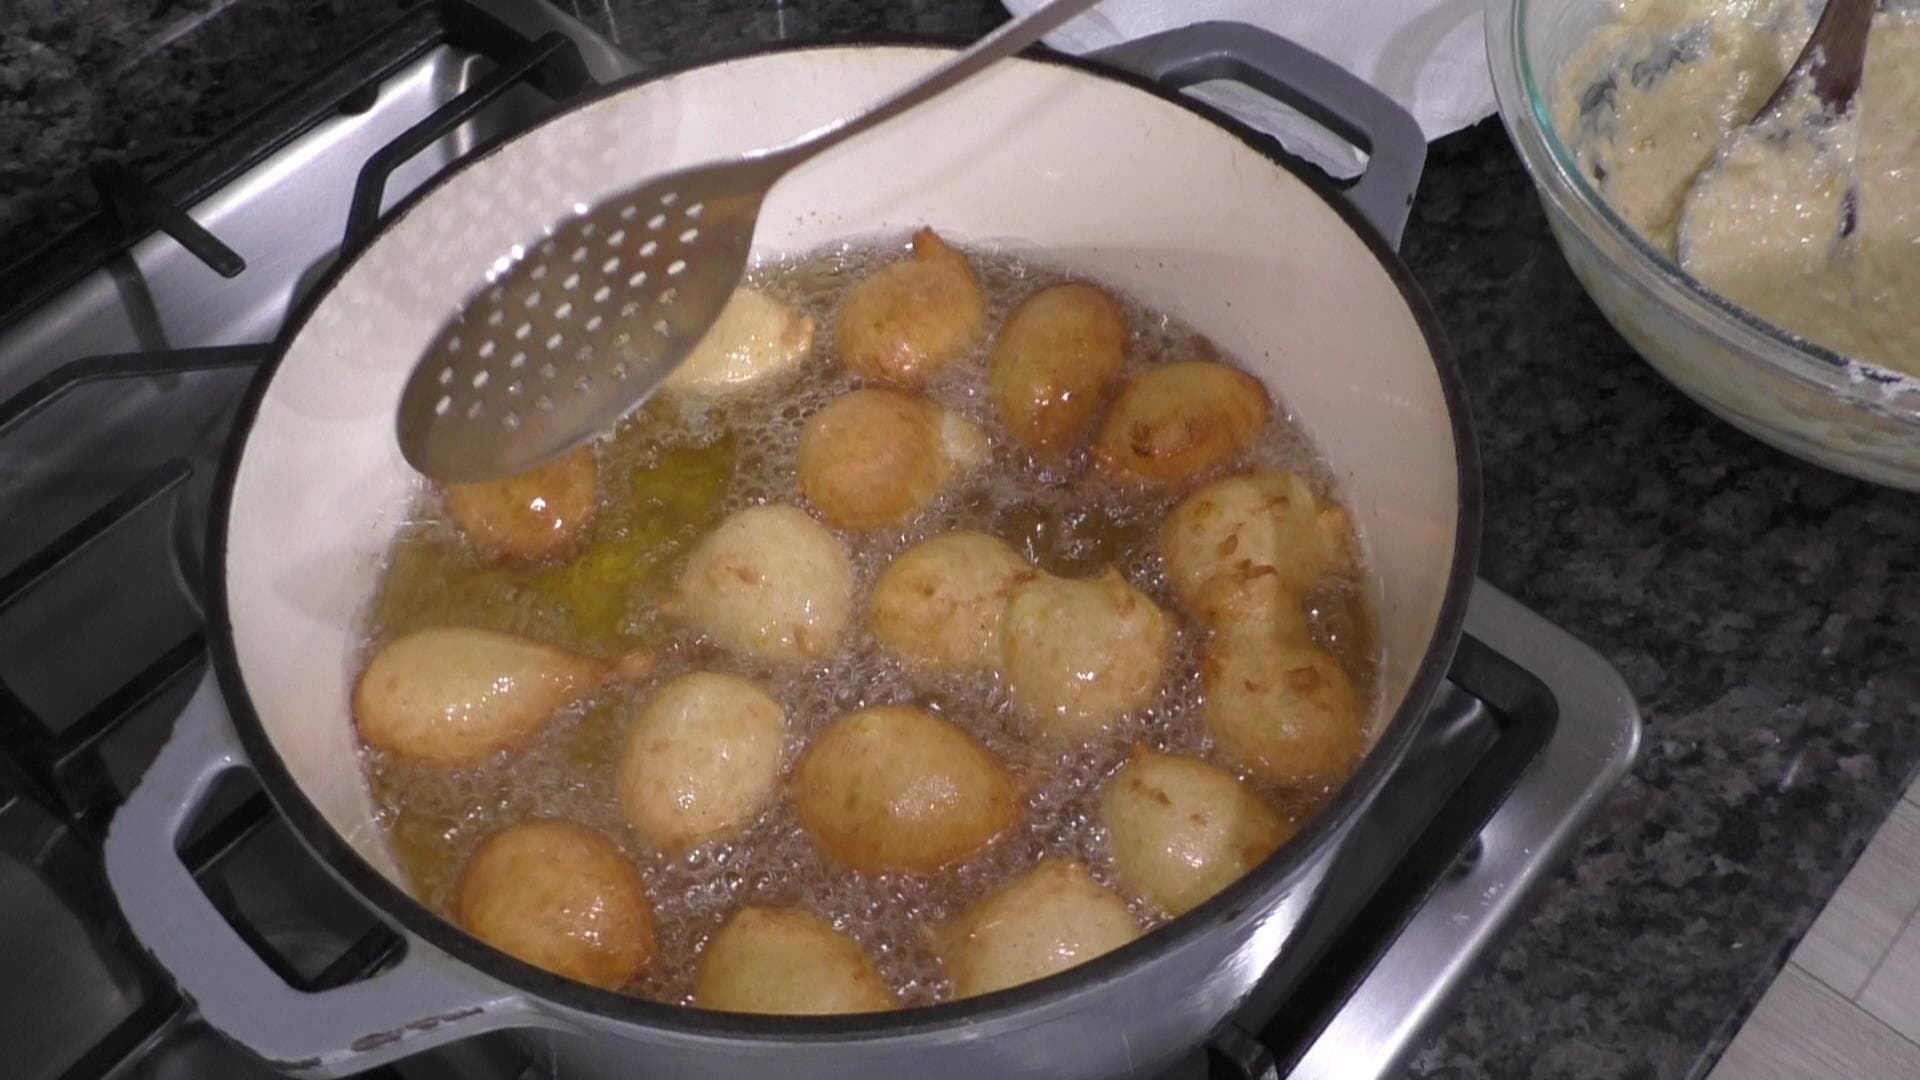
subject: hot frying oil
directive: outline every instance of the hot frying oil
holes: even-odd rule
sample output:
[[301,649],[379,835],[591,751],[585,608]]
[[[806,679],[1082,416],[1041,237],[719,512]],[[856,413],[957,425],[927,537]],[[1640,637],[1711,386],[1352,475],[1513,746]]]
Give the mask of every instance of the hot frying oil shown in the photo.
[[[728,399],[724,408],[656,398],[598,446],[602,506],[581,548],[568,560],[533,567],[493,562],[473,550],[427,492],[397,542],[366,621],[367,655],[402,633],[431,626],[474,626],[519,634],[605,657],[648,644],[663,660],[649,682],[605,695],[553,724],[529,746],[464,771],[418,766],[367,751],[368,773],[398,861],[425,902],[449,913],[459,868],[482,836],[535,814],[570,818],[605,832],[635,861],[655,906],[659,940],[656,961],[632,992],[666,1002],[690,1002],[693,966],[708,935],[741,903],[796,905],[815,911],[860,943],[906,1005],[941,1001],[948,991],[925,931],[1048,854],[1080,858],[1104,881],[1112,878],[1093,810],[1098,787],[1136,743],[1205,756],[1211,747],[1197,724],[1199,631],[1183,621],[1167,681],[1151,706],[1121,720],[1095,744],[1065,748],[1033,740],[1002,686],[990,675],[911,680],[858,626],[825,671],[770,674],[743,664],[658,614],[692,546],[730,512],[769,501],[803,505],[795,476],[796,439],[807,417],[856,385],[831,359],[833,315],[848,286],[900,253],[892,248],[845,248],[758,269],[753,285],[810,313],[817,322],[813,353],[794,379]],[[758,680],[788,713],[787,767],[819,728],[848,710],[891,701],[919,705],[968,730],[1008,763],[1026,786],[1026,812],[1020,824],[963,864],[933,876],[856,874],[834,867],[814,848],[783,797],[740,833],[670,857],[647,847],[621,818],[613,775],[628,722],[660,682],[690,670],[730,671]],[[990,531],[1050,573],[1080,578],[1115,567],[1168,611],[1177,613],[1155,546],[1157,530],[1178,496],[1111,488],[1092,481],[1084,455],[1042,469],[1000,436],[985,399],[985,344],[926,391],[930,397],[978,422],[993,438],[992,457],[903,529],[841,534],[854,558],[856,605],[893,555],[917,540],[959,527]],[[1333,581],[1310,598],[1315,634],[1370,694],[1376,665],[1373,620],[1357,584]],[[1215,356],[1209,343],[1164,314],[1130,305],[1129,372],[1170,360]],[[991,327],[1031,292],[1063,278],[1041,266],[996,255],[970,254],[989,300]],[[1281,405],[1259,444],[1241,464],[1289,468],[1332,495],[1327,469]],[[1263,795],[1295,820],[1314,814],[1328,792],[1262,789]],[[1138,905],[1148,925],[1165,915]]]

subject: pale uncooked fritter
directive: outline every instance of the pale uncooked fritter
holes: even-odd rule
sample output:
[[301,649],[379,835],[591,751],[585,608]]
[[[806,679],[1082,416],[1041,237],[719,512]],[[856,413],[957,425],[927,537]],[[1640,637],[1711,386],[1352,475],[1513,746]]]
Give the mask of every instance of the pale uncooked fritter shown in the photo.
[[783,1015],[826,1015],[882,1011],[897,1007],[893,993],[876,972],[858,944],[820,918],[803,910],[749,905],[738,909],[714,934],[701,953],[695,974],[695,1003],[702,1008],[738,1012]]
[[994,670],[999,663],[1001,619],[1015,588],[1040,573],[1002,540],[980,531],[956,530],[921,541],[895,557],[874,583],[867,614],[867,627],[888,651],[928,673]]
[[952,983],[954,998],[972,997],[1028,982],[1071,968],[1137,939],[1141,928],[1123,900],[1094,880],[1083,865],[1067,860],[1046,858],[1026,874],[985,897],[938,931],[944,970]]
[[630,725],[617,773],[620,802],[628,822],[652,843],[671,852],[738,830],[763,808],[776,790],[786,729],[783,707],[755,683],[735,675],[695,671],[675,678],[656,689]]
[[811,665],[824,661],[836,650],[852,619],[852,567],[844,544],[799,507],[771,503],[732,514],[695,547],[668,608],[692,622],[722,647],[760,662],[785,666]]
[[733,293],[715,324],[662,385],[665,390],[691,394],[712,395],[739,390],[789,374],[805,360],[811,351],[815,327],[813,319],[795,308],[754,289],[741,287]]
[[1213,738],[1220,756],[1276,784],[1310,789],[1340,783],[1350,774],[1368,745],[1362,701],[1349,677],[1332,656],[1314,645],[1274,633],[1265,626],[1218,633],[1203,647],[1201,666],[1204,700],[1201,713],[1203,727]]
[[1042,574],[1016,587],[1001,621],[1001,672],[1014,696],[1042,733],[1081,740],[1099,733],[1120,716],[1146,705],[1160,689],[1171,654],[1175,631],[1172,619],[1114,569],[1095,579],[1068,579]]
[[563,710],[580,703],[609,683],[636,680],[652,670],[653,655],[640,649],[612,661],[596,659],[516,635],[466,628],[433,628],[402,636],[384,646],[363,671],[353,693],[353,714],[362,738],[371,746],[407,759],[442,766],[469,765],[530,739]]
[[1102,786],[1097,813],[1120,886],[1174,916],[1187,912],[1226,887],[1268,856],[1292,835],[1294,827],[1227,771],[1195,758],[1155,752],[1137,746],[1126,764]]

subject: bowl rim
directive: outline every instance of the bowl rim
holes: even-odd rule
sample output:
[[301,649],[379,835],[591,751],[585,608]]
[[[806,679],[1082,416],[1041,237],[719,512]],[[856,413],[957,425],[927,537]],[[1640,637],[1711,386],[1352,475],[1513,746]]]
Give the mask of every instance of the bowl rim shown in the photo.
[[1810,385],[1845,403],[1897,421],[1920,425],[1920,373],[1909,374],[1844,354],[1775,325],[1714,291],[1642,237],[1589,181],[1558,132],[1542,85],[1526,50],[1528,13],[1540,0],[1486,0],[1486,45],[1496,104],[1524,166],[1545,200],[1575,225],[1606,264],[1683,319],[1728,344],[1749,359],[1799,383]]

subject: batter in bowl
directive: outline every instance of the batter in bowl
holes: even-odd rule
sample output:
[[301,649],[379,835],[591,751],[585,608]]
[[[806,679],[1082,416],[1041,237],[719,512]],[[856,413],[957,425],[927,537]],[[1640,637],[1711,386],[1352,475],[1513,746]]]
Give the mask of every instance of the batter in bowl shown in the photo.
[[[1849,117],[1818,117],[1804,88],[1782,112],[1780,138],[1744,140],[1740,153],[1722,161],[1710,197],[1694,203],[1686,222],[1685,266],[1707,286],[1766,320],[1838,353],[1907,374],[1920,374],[1920,310],[1907,301],[1920,287],[1920,127],[1911,120],[1920,104],[1920,9],[1897,3],[1883,5],[1872,29],[1862,86]],[[1615,210],[1654,247],[1678,261],[1683,210],[1694,182],[1780,83],[1812,30],[1820,6],[1803,0],[1618,0],[1618,14],[1569,64],[1554,107],[1556,123],[1582,170]],[[1850,184],[1857,202],[1856,228],[1843,240],[1837,236],[1841,197]]]

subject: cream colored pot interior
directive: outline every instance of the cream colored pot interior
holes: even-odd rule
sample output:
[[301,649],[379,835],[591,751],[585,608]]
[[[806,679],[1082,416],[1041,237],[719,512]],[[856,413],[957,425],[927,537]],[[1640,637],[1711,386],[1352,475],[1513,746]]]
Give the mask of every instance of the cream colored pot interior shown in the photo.
[[[1448,579],[1457,515],[1456,457],[1442,391],[1420,329],[1392,280],[1349,226],[1306,186],[1217,126],[1148,92],[1061,66],[1010,61],[946,97],[791,174],[764,209],[758,250],[781,253],[931,224],[957,242],[1030,251],[1181,316],[1263,377],[1329,456],[1371,553],[1386,655],[1382,716],[1397,707],[1433,632]],[[500,257],[571,207],[618,191],[644,172],[786,141],[876,98],[934,63],[932,50],[865,46],[754,57],[655,81],[561,117],[455,177],[390,229],[336,282],[292,345],[261,405],[235,480],[226,553],[228,594],[240,668],[254,707],[295,779],[342,836],[396,880],[359,766],[348,704],[358,613],[370,596],[382,554],[418,489],[396,446],[393,421],[404,378],[439,326]]]

